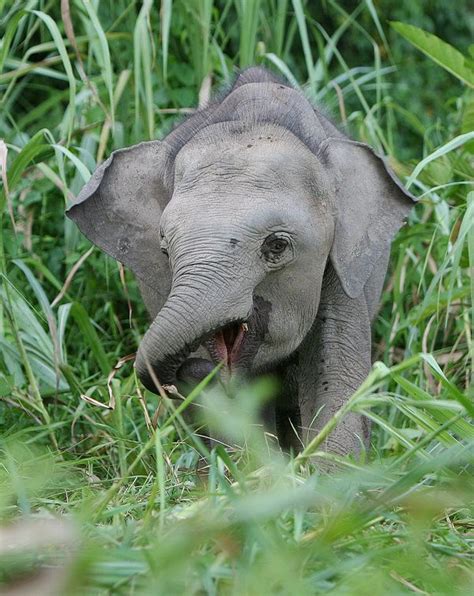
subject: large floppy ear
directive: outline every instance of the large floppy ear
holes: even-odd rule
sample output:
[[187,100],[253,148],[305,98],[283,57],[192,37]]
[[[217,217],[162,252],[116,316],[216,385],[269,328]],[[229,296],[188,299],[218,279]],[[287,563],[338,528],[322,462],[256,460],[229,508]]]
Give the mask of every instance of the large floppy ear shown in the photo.
[[96,170],[91,178],[78,195],[76,203],[67,211],[67,215],[75,222],[86,237],[108,254],[130,268],[136,276],[161,294],[169,291],[170,275],[166,257],[160,251],[160,217],[169,197],[164,184],[164,176],[166,160],[166,150],[162,142],[152,141],[116,151]]
[[366,283],[369,279],[376,263],[389,252],[391,242],[416,200],[403,186],[381,157],[377,156],[369,146],[344,138],[335,137],[326,139],[320,148],[319,157],[326,166],[334,181],[336,208],[336,218],[335,235],[330,256],[333,265],[347,295],[353,298],[361,294]]

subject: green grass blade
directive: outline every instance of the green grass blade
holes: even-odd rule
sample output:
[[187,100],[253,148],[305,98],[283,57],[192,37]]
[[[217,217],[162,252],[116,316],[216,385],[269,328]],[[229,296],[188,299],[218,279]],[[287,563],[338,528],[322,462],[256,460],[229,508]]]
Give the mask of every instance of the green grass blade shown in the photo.
[[0,51],[0,73],[3,73],[3,70],[5,63],[7,57],[19,23],[20,21],[27,13],[25,10],[19,10],[9,21],[2,39],[2,45]]
[[108,92],[109,100],[109,107],[112,128],[114,125],[115,117],[113,82],[113,69],[110,54],[109,47],[106,36],[98,18],[94,8],[91,4],[90,0],[83,0],[83,4],[86,10],[99,41],[99,44],[96,50],[97,59],[101,69],[103,78]]
[[428,164],[437,159],[460,147],[474,139],[474,132],[470,132],[468,133],[462,134],[455,137],[442,146],[419,162],[406,182],[406,188],[409,188],[417,178],[420,173]]
[[71,137],[75,119],[76,80],[75,79],[70,61],[62,36],[54,20],[44,12],[36,10],[32,10],[31,12],[44,22],[54,41],[68,78],[69,86],[69,108],[67,121],[68,141],[69,143]]
[[[467,242],[468,246],[469,267],[470,273],[470,294],[471,312],[470,310],[471,326],[470,349],[469,349],[471,361],[471,387],[474,387],[474,227],[472,221],[469,229]],[[474,191],[467,194],[467,210],[474,213]]]
[[168,65],[169,43],[173,4],[172,0],[163,0],[161,6],[161,10],[160,14],[161,18],[161,29],[162,45],[163,67],[163,78],[166,83],[168,75]]
[[469,86],[474,88],[474,71],[468,63],[468,59],[463,56],[458,50],[438,37],[421,29],[416,26],[396,21],[391,21],[390,23],[393,29],[401,35],[417,48],[439,65]]
[[249,66],[255,62],[255,52],[259,22],[259,15],[261,0],[237,0],[239,5],[240,27],[239,63],[241,68]]
[[136,128],[139,129],[139,125],[141,109],[141,101],[144,100],[146,115],[146,128],[149,141],[154,139],[155,123],[155,109],[153,99],[152,78],[152,49],[148,25],[152,4],[152,0],[144,0],[142,7],[135,25],[133,36],[134,60],[135,98],[135,120]]
[[310,86],[313,92],[316,92],[316,82],[314,62],[310,45],[302,1],[300,0],[292,0],[293,7],[295,12],[299,33],[305,59],[307,73],[309,78]]
[[112,366],[97,333],[90,320],[84,307],[80,303],[74,302],[71,307],[70,313],[76,322],[84,338],[88,343],[103,374],[107,376],[112,371]]

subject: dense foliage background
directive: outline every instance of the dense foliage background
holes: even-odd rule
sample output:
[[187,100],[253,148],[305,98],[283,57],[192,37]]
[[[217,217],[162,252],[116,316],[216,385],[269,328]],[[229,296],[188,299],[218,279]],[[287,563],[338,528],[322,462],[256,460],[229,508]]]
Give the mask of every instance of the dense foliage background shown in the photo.
[[[474,212],[473,173],[474,130],[473,17],[467,0],[398,1],[208,0],[75,0],[2,1],[1,6],[0,92],[0,165],[2,173],[0,271],[0,583],[21,594],[79,593],[228,594],[412,593],[467,594],[472,583],[472,413]],[[142,391],[127,355],[133,352],[148,322],[132,276],[88,243],[64,216],[64,210],[96,167],[113,149],[164,135],[181,117],[231,81],[236,68],[256,63],[271,68],[299,86],[353,135],[389,156],[394,169],[420,200],[394,244],[388,278],[374,332],[374,371],[347,407],[364,412],[374,423],[372,448],[365,461],[339,460],[339,472],[329,477],[318,473],[317,442],[299,457],[282,458],[254,422],[257,405],[265,396],[265,384],[249,388],[234,401],[214,394],[206,415],[234,447],[209,449],[188,428],[181,414],[198,390],[179,406]]]

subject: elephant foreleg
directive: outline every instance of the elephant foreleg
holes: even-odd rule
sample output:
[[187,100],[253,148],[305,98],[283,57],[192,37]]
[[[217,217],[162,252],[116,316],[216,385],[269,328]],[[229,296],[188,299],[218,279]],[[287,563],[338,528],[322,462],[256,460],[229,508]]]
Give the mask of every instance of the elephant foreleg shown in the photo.
[[[331,265],[329,265],[325,275],[318,315],[312,330],[299,350],[297,382],[298,397],[301,422],[301,435],[305,446],[311,441],[357,389],[370,371],[371,363],[371,333],[370,320],[365,297],[351,299],[343,292],[340,282]],[[342,455],[351,454],[357,455],[363,447],[368,445],[370,434],[369,421],[360,414],[349,412],[325,440],[321,446],[322,450]]]

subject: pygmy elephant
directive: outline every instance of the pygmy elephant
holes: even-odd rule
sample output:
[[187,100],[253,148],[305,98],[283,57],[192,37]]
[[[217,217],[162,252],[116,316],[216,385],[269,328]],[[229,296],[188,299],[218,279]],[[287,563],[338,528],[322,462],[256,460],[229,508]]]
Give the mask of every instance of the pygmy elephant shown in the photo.
[[[96,171],[67,213],[93,243],[135,272],[146,305],[153,319],[139,346],[135,364],[139,377],[147,389],[156,392],[154,377],[164,384],[179,384],[180,379],[201,379],[223,361],[222,376],[252,377],[270,372],[280,378],[281,394],[273,403],[273,424],[282,445],[297,447],[313,437],[365,379],[371,365],[371,325],[386,273],[391,241],[415,201],[370,146],[348,139],[297,90],[279,80],[262,68],[243,70],[227,94],[189,117],[161,141],[146,142],[114,152]],[[370,435],[368,421],[357,413],[348,414],[326,440],[325,449],[337,454],[358,453]]]

